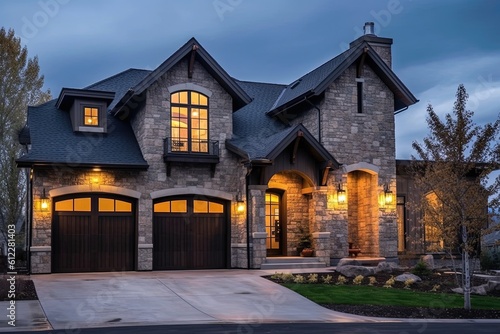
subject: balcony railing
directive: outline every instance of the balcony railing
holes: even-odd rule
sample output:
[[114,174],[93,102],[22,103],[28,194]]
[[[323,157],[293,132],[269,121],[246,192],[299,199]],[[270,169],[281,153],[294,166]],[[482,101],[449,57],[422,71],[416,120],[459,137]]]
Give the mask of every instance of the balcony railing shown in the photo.
[[184,162],[217,163],[219,162],[219,141],[211,140],[194,140],[167,137],[164,141],[164,162]]

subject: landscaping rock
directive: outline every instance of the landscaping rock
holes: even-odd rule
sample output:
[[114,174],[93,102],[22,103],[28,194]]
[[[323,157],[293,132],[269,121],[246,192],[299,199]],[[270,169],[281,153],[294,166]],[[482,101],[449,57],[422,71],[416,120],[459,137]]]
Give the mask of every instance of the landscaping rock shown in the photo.
[[486,290],[488,291],[486,292],[499,291],[500,291],[500,282],[498,281],[488,281]]
[[342,258],[336,266],[337,268],[343,266],[349,265],[360,266],[361,264],[360,262],[354,259]]
[[361,266],[347,265],[343,265],[345,266],[338,267],[337,266],[336,271],[347,277],[351,278],[355,277],[359,275],[366,276],[373,275],[374,273],[374,269],[372,268]]
[[392,273],[395,270],[399,269],[399,267],[396,263],[392,262],[380,262],[374,270],[375,273],[382,272]]
[[419,277],[413,274],[409,273],[404,273],[400,275],[399,275],[394,278],[395,280],[400,282],[404,282],[410,279],[414,280],[414,282],[419,282],[423,280]]
[[425,255],[421,257],[421,261],[426,264],[427,268],[430,270],[434,270],[435,268],[433,255]]
[[[480,295],[484,296],[487,295],[487,284],[483,284],[483,285],[471,287],[471,294],[476,295]],[[459,294],[463,294],[463,290],[461,287],[459,288],[452,289],[452,291]]]

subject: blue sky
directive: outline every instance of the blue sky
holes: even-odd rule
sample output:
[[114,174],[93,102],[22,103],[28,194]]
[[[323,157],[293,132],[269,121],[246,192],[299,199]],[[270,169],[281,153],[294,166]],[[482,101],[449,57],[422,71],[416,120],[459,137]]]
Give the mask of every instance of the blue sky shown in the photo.
[[420,140],[429,133],[425,122],[426,108],[429,102],[439,114],[451,113],[456,90],[460,83],[464,84],[470,96],[469,108],[475,111],[476,123],[492,122],[498,117],[500,110],[500,1],[492,0],[259,0],[32,0],[0,0],[0,25],[14,30],[28,48],[30,56],[38,55],[46,86],[57,97],[62,87],[80,88],[129,68],[154,69],[191,37],[195,37],[229,74],[241,80],[281,83],[289,83],[345,50],[349,43],[360,36],[365,21],[374,21],[376,35],[393,38],[393,70],[420,101],[396,117],[397,158],[410,158],[412,140]]

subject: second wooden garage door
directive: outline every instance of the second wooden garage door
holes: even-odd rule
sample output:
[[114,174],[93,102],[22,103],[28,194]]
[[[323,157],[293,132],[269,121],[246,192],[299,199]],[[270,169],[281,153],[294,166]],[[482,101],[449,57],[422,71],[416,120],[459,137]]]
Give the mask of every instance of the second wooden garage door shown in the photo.
[[215,199],[188,197],[179,197],[175,198],[166,198],[155,202],[154,207],[153,232],[153,270],[193,269],[211,269],[228,268],[228,250],[229,238],[227,212],[227,204],[223,201]]

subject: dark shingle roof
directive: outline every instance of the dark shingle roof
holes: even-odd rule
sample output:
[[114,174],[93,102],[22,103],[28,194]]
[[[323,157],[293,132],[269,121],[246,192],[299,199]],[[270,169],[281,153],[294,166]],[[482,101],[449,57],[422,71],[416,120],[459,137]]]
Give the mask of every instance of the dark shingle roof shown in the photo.
[[303,95],[313,91],[321,83],[348,57],[353,53],[353,48],[348,50],[313,70],[287,86],[285,88],[270,110],[273,109],[277,109]]
[[[28,153],[19,158],[17,162],[20,167],[26,167],[34,164],[41,165],[64,165],[69,167],[98,166],[134,168],[146,169],[148,165],[143,157],[131,126],[128,121],[122,121],[107,113],[107,126],[108,132],[104,134],[81,132],[74,132],[70,118],[70,113],[56,108],[57,98],[42,105],[28,108],[28,118],[27,125],[30,130],[31,147]],[[116,92],[115,98],[111,104],[115,103],[126,90],[142,79],[149,71],[131,69],[87,87],[89,89]]]
[[263,158],[287,135],[291,128],[288,127],[281,122],[265,114],[275,102],[279,95],[286,86],[282,85],[241,81],[237,81],[240,86],[246,91],[249,96],[253,98],[252,102],[241,108],[233,114],[233,139],[228,142],[241,150],[249,154],[252,159],[259,158]]
[[109,106],[109,110],[113,109],[117,102],[124,96],[127,91],[136,85],[153,71],[148,70],[136,69],[129,69],[110,77],[105,79],[84,88],[84,89],[104,91],[110,91],[115,92],[115,98]]

